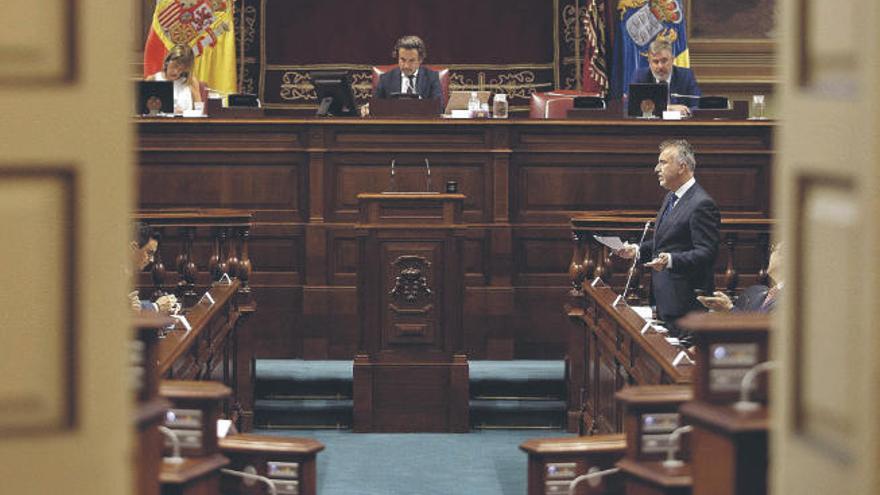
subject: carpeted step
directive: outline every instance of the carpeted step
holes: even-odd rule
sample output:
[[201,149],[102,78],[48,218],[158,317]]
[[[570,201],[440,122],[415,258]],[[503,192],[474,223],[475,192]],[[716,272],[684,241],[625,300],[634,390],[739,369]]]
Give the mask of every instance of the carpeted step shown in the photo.
[[469,403],[471,426],[476,429],[501,428],[537,428],[558,429],[564,426],[566,407],[565,400],[529,400],[507,399],[471,399]]
[[309,428],[350,428],[352,421],[352,390],[353,374],[352,361],[345,360],[258,359],[255,364],[255,387],[254,422],[257,427],[282,429]]
[[309,397],[313,396],[324,397],[350,398],[352,394],[353,370],[351,360],[325,360],[277,359],[260,359],[255,362],[256,397],[276,399]]
[[349,399],[309,398],[305,399],[287,399],[283,400],[265,399],[257,399],[254,405],[254,423],[257,428],[278,429],[295,429],[326,428],[345,429],[350,428],[352,421],[353,400]]
[[566,405],[565,372],[564,360],[511,360],[509,361],[470,361],[469,366],[470,410],[469,414],[472,428],[479,429],[500,429],[535,428],[558,429],[564,426]]
[[472,398],[532,398],[557,399],[565,397],[565,370],[564,361],[558,360],[526,360],[494,361],[485,360],[469,362],[469,378],[470,394]]

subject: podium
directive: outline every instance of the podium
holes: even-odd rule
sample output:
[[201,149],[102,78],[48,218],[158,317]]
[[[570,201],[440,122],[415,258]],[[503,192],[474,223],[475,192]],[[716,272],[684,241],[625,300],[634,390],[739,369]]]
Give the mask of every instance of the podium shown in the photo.
[[354,432],[466,432],[468,428],[468,367],[466,355],[462,353],[463,276],[462,251],[464,228],[460,223],[464,195],[429,193],[358,194],[359,216],[356,231],[358,242],[358,301],[361,320],[359,349],[354,362]]

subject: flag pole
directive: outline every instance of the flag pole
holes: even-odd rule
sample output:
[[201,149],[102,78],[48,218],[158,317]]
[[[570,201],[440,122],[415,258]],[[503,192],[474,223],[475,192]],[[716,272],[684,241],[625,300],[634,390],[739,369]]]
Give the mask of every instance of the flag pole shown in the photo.
[[582,86],[582,59],[580,55],[581,33],[581,28],[582,20],[580,14],[579,0],[575,0],[575,15],[576,19],[575,26],[575,44],[574,51],[576,75],[576,90],[581,92]]
[[240,38],[239,49],[239,71],[237,83],[237,92],[242,94],[242,87],[244,75],[244,57],[245,37],[244,33],[245,25],[245,0],[241,0],[240,3],[241,7],[240,12],[239,37]]

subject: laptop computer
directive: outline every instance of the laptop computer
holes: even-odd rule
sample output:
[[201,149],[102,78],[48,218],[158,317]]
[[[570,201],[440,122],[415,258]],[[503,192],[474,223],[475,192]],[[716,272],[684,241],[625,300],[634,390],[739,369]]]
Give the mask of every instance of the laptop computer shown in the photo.
[[135,113],[138,115],[151,115],[174,114],[173,82],[169,81],[138,81],[138,87]]
[[[468,110],[468,104],[470,97],[471,91],[452,91],[447,102],[444,114],[451,114],[453,110]],[[491,92],[489,91],[476,91],[479,100],[482,106],[483,103],[489,104]]]
[[669,93],[669,88],[667,84],[663,83],[632,83],[629,87],[627,110],[627,117],[644,118],[661,118],[664,112],[667,108]]

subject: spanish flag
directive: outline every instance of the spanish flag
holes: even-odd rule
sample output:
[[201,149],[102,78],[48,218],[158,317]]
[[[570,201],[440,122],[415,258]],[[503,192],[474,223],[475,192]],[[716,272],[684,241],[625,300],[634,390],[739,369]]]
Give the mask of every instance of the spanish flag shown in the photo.
[[194,76],[207,84],[209,88],[225,93],[233,93],[237,91],[236,75],[235,44],[233,29],[233,0],[157,0],[150,31],[145,45],[144,56],[144,77],[148,76],[162,70],[163,61],[170,48],[178,44],[184,44],[192,47],[195,57]]

